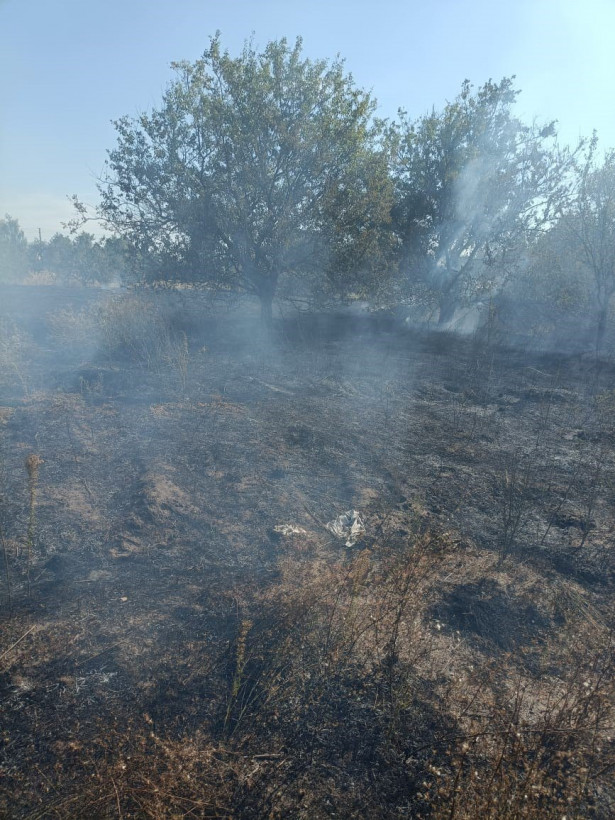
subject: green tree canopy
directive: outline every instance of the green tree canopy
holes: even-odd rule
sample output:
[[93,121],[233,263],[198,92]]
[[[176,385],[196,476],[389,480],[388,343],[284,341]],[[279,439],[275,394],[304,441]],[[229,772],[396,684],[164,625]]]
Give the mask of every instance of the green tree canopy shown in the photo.
[[199,61],[174,64],[177,79],[167,88],[161,107],[135,119],[123,118],[116,123],[118,142],[109,155],[106,178],[101,185],[103,219],[147,259],[157,261],[151,274],[165,279],[182,278],[250,292],[260,299],[264,318],[270,321],[272,301],[281,279],[291,279],[322,292],[359,290],[388,264],[390,235],[387,230],[392,199],[387,158],[380,141],[382,129],[372,121],[375,103],[344,71],[343,63],[303,59],[301,39],[291,48],[285,39],[269,43],[260,54],[248,43],[237,59],[222,51],[218,35]]
[[512,107],[518,94],[511,78],[505,78],[499,83],[488,82],[475,92],[466,80],[458,97],[440,112],[435,111],[411,123],[402,115],[396,173],[397,199],[394,213],[396,226],[404,248],[404,262],[408,270],[420,271],[439,296],[439,321],[447,322],[464,298],[475,296],[511,265],[527,233],[552,218],[567,185],[565,170],[570,158],[557,150],[553,123],[543,128],[525,125],[512,115]]
[[31,245],[31,257],[35,257],[31,265],[35,269],[49,271],[56,275],[60,281],[77,281],[85,284],[106,283],[118,281],[124,277],[127,266],[125,245],[118,237],[104,237],[98,240],[90,233],[82,232],[72,237],[59,233],[54,234],[48,242],[36,242]]

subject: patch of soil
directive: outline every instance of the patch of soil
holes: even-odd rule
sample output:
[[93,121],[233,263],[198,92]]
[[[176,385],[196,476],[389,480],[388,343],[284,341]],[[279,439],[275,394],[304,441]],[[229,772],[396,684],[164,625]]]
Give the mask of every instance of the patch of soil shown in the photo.
[[535,602],[510,594],[493,580],[487,578],[475,582],[458,585],[443,595],[432,611],[434,618],[447,630],[456,632],[489,653],[495,650],[509,651],[545,638],[545,632],[552,627],[551,620],[539,610]]

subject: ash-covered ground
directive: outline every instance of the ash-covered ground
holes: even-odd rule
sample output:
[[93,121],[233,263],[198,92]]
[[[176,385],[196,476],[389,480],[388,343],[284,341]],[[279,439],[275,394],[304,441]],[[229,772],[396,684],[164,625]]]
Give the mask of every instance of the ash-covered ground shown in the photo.
[[[0,311],[0,522],[2,529],[0,676],[0,810],[7,817],[310,817],[556,817],[612,817],[612,661],[615,464],[615,364],[606,360],[535,353],[468,336],[412,330],[364,316],[295,316],[278,319],[271,335],[263,332],[250,306],[210,302],[200,294],[144,294],[55,289],[6,288]],[[350,509],[360,513],[366,532],[350,547],[325,525]]]

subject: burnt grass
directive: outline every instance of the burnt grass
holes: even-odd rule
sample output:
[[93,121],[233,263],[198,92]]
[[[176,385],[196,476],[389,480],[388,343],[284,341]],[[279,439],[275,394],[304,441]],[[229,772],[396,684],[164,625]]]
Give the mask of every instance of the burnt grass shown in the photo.
[[[12,288],[0,301],[0,526],[0,815],[13,818],[210,817],[610,817],[615,813],[612,656],[615,501],[615,364],[607,359],[536,352],[483,339],[409,329],[369,317],[307,316],[279,319],[271,336],[263,334],[249,306],[213,306],[196,294],[113,295],[83,290]],[[325,524],[352,508],[361,513],[366,533],[349,548]],[[105,333],[97,309],[106,303]]]

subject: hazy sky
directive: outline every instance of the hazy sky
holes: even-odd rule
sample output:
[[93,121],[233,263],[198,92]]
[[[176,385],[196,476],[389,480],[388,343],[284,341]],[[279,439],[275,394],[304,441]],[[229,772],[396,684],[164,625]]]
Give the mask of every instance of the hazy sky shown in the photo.
[[216,29],[222,31],[222,44],[235,55],[252,32],[258,47],[275,38],[303,36],[306,56],[332,58],[340,54],[359,85],[371,89],[380,103],[380,115],[393,117],[401,106],[414,118],[455,98],[465,77],[477,85],[513,74],[522,93],[517,110],[525,119],[559,120],[561,142],[572,142],[596,128],[604,145],[615,146],[615,0],[434,0],[0,0],[0,217],[7,213],[18,219],[30,239],[40,227],[46,240],[72,215],[66,196],[75,193],[90,205],[97,202],[96,180],[115,141],[111,120],[155,107],[172,76],[170,61],[199,58]]

